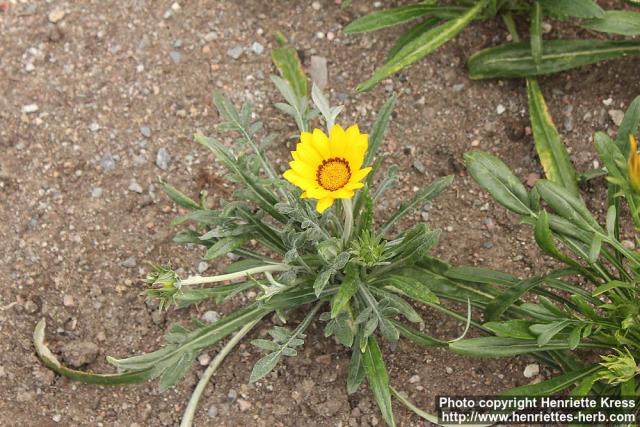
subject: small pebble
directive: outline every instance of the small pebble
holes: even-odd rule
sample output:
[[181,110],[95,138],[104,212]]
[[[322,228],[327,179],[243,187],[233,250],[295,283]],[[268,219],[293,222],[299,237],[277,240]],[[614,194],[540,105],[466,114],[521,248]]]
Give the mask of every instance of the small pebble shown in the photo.
[[412,165],[415,170],[421,174],[425,174],[426,172],[426,168],[423,163],[419,160],[415,160]]
[[100,125],[98,123],[94,122],[89,125],[89,130],[92,132],[98,132],[96,131],[100,130]]
[[100,198],[103,192],[103,189],[99,187],[96,187],[91,190],[91,197],[94,198]]
[[506,110],[505,106],[501,104],[499,104],[496,108],[497,115],[498,114],[503,114]]
[[624,112],[620,110],[609,110],[608,113],[612,121],[616,126],[620,126],[623,120],[624,116]]
[[62,418],[60,414],[56,414],[52,416],[52,420],[57,423],[61,421]]
[[236,401],[238,395],[236,391],[234,389],[230,389],[227,396],[228,400],[232,402]]
[[168,170],[170,162],[170,156],[167,150],[163,147],[162,147],[158,150],[156,158],[156,164],[160,169],[164,170]]
[[211,358],[207,353],[202,353],[198,358],[198,362],[199,362],[201,366],[206,366],[210,364]]
[[211,310],[209,310],[204,313],[201,318],[204,322],[209,323],[213,323],[219,320],[220,316],[218,312]]
[[171,51],[169,55],[172,61],[176,64],[180,63],[182,58],[182,54],[178,51]]
[[134,180],[132,180],[129,185],[128,190],[136,193],[141,194],[143,191],[143,189],[139,183],[138,183]]
[[218,411],[217,407],[213,405],[208,408],[207,415],[212,418],[214,418],[218,415]]
[[251,49],[255,54],[259,55],[263,53],[264,51],[264,46],[258,42],[254,42],[251,47]]
[[140,129],[141,134],[146,138],[150,138],[151,134],[151,132],[150,128],[146,126],[142,126]]
[[446,367],[445,370],[447,374],[451,374],[453,373],[453,369],[450,367]]
[[63,300],[63,305],[67,307],[75,306],[74,305],[75,303],[73,297],[69,295],[64,295]]
[[27,104],[29,105],[24,105],[21,110],[22,112],[23,113],[28,114],[36,112],[40,109],[39,108],[37,104]]
[[197,268],[198,273],[203,273],[209,268],[209,264],[203,261],[202,261],[198,263]]
[[315,33],[316,37],[316,38],[320,39],[324,39],[325,37],[325,33],[320,31]]
[[227,55],[236,60],[240,58],[242,55],[244,51],[243,47],[237,46],[227,50]]
[[63,19],[65,15],[66,14],[64,10],[58,9],[54,9],[53,11],[49,13],[48,18],[50,22],[55,24]]
[[313,82],[321,89],[323,89],[327,86],[328,82],[328,76],[327,59],[321,56],[312,55],[310,59],[309,73]]
[[252,407],[252,404],[249,402],[243,399],[238,399],[237,402],[239,406],[240,411],[243,412],[244,412],[248,410]]
[[631,250],[635,249],[635,245],[633,241],[629,240],[622,240],[621,243],[625,248]]
[[115,169],[116,163],[115,165],[115,160],[111,153],[107,152],[103,156],[100,161],[101,166],[105,171],[109,171]]
[[121,263],[122,266],[126,268],[135,268],[137,264],[137,262],[136,258],[132,256],[128,258]]
[[316,1],[312,2],[312,5],[311,5],[314,10],[319,11],[322,7],[320,3],[321,2]]
[[419,375],[414,375],[409,379],[409,383],[415,383],[419,382],[421,378],[420,377]]
[[535,364],[530,364],[526,366],[523,373],[524,377],[529,378],[531,378],[539,374],[540,370],[539,365],[534,363]]

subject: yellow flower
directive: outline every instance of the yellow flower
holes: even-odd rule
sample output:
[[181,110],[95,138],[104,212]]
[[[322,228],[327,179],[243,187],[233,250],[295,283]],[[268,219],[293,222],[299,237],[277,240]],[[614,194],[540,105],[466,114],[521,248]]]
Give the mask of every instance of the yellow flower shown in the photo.
[[634,136],[630,134],[630,149],[628,159],[628,173],[629,179],[631,186],[635,191],[640,192],[640,156],[637,151],[637,143]]
[[303,190],[301,197],[318,199],[316,210],[321,213],[332,205],[335,199],[349,199],[353,197],[354,190],[364,187],[362,181],[371,170],[371,167],[361,168],[368,146],[368,135],[360,133],[356,124],[344,131],[340,125],[334,125],[330,132],[329,137],[319,129],[314,129],[313,133],[302,132],[295,151],[291,152],[293,159],[289,164],[291,168],[282,174],[285,179]]

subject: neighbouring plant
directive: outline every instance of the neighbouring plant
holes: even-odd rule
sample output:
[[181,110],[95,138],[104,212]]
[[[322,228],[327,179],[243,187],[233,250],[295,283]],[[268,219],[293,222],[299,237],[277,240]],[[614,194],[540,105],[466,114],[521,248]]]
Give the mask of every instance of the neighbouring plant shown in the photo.
[[[450,344],[450,348],[465,355],[490,357],[528,354],[549,356],[551,364],[564,372],[559,376],[539,383],[508,390],[507,395],[549,395],[569,389],[573,396],[584,396],[592,393],[599,396],[638,396],[640,381],[640,297],[640,255],[632,246],[640,242],[640,195],[637,184],[640,176],[635,136],[640,122],[640,96],[631,103],[615,139],[602,132],[594,134],[595,147],[606,169],[608,186],[604,226],[591,212],[583,200],[558,184],[547,180],[539,180],[529,192],[503,162],[488,153],[472,151],[465,155],[469,173],[497,202],[520,216],[522,222],[533,226],[535,240],[543,252],[563,264],[563,268],[536,278],[522,280],[493,301],[484,313],[486,322],[482,325],[496,336],[465,339]],[[600,360],[594,360],[593,353],[600,356]],[[531,291],[539,295],[531,299]]]
[[[312,323],[322,322],[325,337],[333,337],[352,352],[346,387],[350,394],[356,391],[365,378],[387,425],[395,425],[391,404],[392,394],[423,417],[434,419],[411,405],[401,394],[391,387],[377,335],[394,344],[402,336],[422,346],[446,346],[448,342],[430,337],[403,323],[419,324],[423,319],[410,302],[429,306],[461,321],[468,328],[471,323],[469,308],[460,312],[441,305],[437,294],[449,294],[452,301],[464,303],[477,291],[466,292],[466,286],[442,275],[450,266],[427,255],[441,234],[421,222],[401,229],[401,221],[446,189],[453,177],[442,177],[398,206],[397,210],[384,221],[374,220],[375,207],[396,180],[397,168],[392,166],[376,186],[372,185],[381,163],[376,155],[395,104],[395,96],[384,104],[368,136],[353,125],[345,130],[334,122],[343,107],[333,107],[315,85],[311,92],[312,106],[305,95],[307,85],[291,84],[291,79],[300,78],[298,66],[285,46],[273,53],[293,71],[287,80],[273,75],[272,80],[287,102],[276,106],[293,117],[301,133],[283,180],[266,153],[275,137],[261,134],[262,123],[254,120],[248,101],[238,110],[228,99],[217,93],[212,96],[222,121],[217,129],[234,135],[231,147],[200,133],[194,138],[213,153],[235,190],[231,200],[216,199],[210,203],[204,193],[197,202],[163,181],[162,185],[173,202],[189,211],[175,222],[192,224],[175,235],[178,243],[205,246],[205,260],[233,260],[221,275],[182,277],[170,267],[156,267],[147,275],[147,297],[158,300],[160,309],[184,308],[210,299],[220,303],[250,289],[256,297],[211,325],[195,320],[190,327],[176,323],[170,328],[160,350],[127,358],[106,358],[119,372],[100,374],[72,370],[62,365],[45,345],[45,321],[39,321],[34,333],[35,350],[44,364],[59,374],[87,383],[124,384],[157,378],[162,392],[184,377],[200,353],[230,337],[203,374],[184,413],[182,426],[191,426],[200,395],[225,357],[261,320],[275,314],[287,324],[269,329],[270,339],[254,339],[251,343],[265,352],[247,376],[252,383],[265,378],[283,358],[295,356],[308,339],[307,330]],[[311,118],[321,116],[330,132],[311,128]]]
[[[457,35],[474,21],[484,21],[502,17],[513,37],[513,41],[477,52],[470,57],[468,66],[471,79],[521,77],[531,77],[553,73],[609,59],[640,54],[640,42],[636,41],[589,39],[543,39],[542,22],[546,18],[575,23],[581,28],[614,35],[633,36],[640,35],[640,13],[624,10],[604,10],[593,0],[456,0],[442,4],[436,0],[429,0],[385,10],[374,12],[350,23],[344,30],[347,34],[370,32],[413,21],[420,21],[402,33],[388,53],[386,63],[376,71],[372,77],[358,86],[358,90],[368,90],[384,79],[430,54]],[[529,20],[530,40],[520,42],[517,36],[513,16],[523,16]]]
[[[430,54],[450,40],[475,21],[485,21],[501,17],[512,38],[511,42],[482,50],[471,55],[468,62],[469,78],[474,79],[501,78],[525,78],[531,126],[536,149],[547,178],[563,186],[578,197],[578,178],[588,178],[598,175],[594,172],[577,178],[566,149],[548,111],[536,77],[619,57],[640,54],[640,40],[566,39],[543,39],[543,20],[547,18],[573,23],[584,29],[624,36],[640,36],[640,13],[627,10],[604,10],[593,0],[456,0],[443,4],[432,0],[375,12],[354,21],[343,30],[348,34],[369,32],[413,21],[419,22],[403,33],[389,51],[386,63],[376,71],[372,77],[358,86],[358,90],[369,90],[382,80]],[[513,16],[528,19],[529,39],[521,42]],[[636,0],[627,3],[638,5]]]

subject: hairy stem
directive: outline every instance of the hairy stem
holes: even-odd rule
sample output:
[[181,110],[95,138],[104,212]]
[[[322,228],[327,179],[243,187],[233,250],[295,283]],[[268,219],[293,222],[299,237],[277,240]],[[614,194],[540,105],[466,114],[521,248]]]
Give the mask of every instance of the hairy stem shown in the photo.
[[351,199],[340,199],[342,200],[344,215],[345,216],[343,234],[343,241],[345,244],[350,240],[353,224],[353,207]]
[[192,395],[186,408],[181,422],[180,427],[191,427],[199,401],[207,385],[219,366],[228,354],[240,341],[261,319],[261,317],[246,325],[236,333],[211,362],[203,374]]
[[215,276],[201,277],[203,276],[193,276],[180,281],[181,286],[186,286],[210,283],[213,283],[242,278],[245,278],[251,275],[268,272],[277,272],[289,270],[289,266],[282,264],[274,264],[270,265],[260,266],[237,272]]

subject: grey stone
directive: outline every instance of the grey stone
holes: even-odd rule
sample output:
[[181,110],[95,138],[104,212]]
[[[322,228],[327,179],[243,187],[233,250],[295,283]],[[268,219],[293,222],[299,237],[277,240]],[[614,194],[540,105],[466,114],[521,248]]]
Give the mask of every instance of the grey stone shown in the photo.
[[105,171],[109,171],[115,169],[116,163],[115,165],[115,160],[113,156],[110,152],[106,152],[102,157],[100,161],[100,165]]
[[102,188],[98,187],[94,187],[91,191],[91,197],[94,198],[99,198],[102,196],[103,190]]
[[172,61],[176,64],[180,63],[182,59],[182,55],[180,52],[176,51],[171,51],[169,55]]
[[219,320],[220,316],[218,312],[211,310],[209,310],[204,313],[201,318],[204,322],[209,323],[213,323]]
[[458,93],[463,91],[465,86],[464,84],[455,84],[457,85],[453,85],[452,88],[453,92],[454,92]]
[[313,55],[310,59],[310,65],[309,72],[312,80],[320,89],[324,89],[328,83],[328,78],[327,59],[321,56]]
[[234,59],[239,59],[242,55],[245,49],[239,46],[237,46],[227,50],[227,55]]
[[121,263],[122,266],[126,268],[135,268],[137,264],[137,262],[136,258],[132,256],[128,258]]
[[82,341],[72,342],[65,345],[62,349],[62,357],[68,365],[74,368],[79,368],[96,360],[99,350],[98,346],[92,342]]
[[415,160],[413,163],[413,168],[418,172],[421,174],[425,174],[426,170],[426,168],[423,163],[419,160]]
[[202,261],[198,263],[197,268],[198,273],[203,273],[209,268],[209,264],[203,261]]
[[263,53],[264,51],[264,46],[258,42],[254,42],[251,47],[251,49],[255,54],[259,55]]
[[27,104],[29,105],[24,105],[21,110],[22,112],[26,114],[38,112],[39,108],[37,104]]
[[227,397],[230,402],[234,402],[237,400],[238,394],[236,390],[232,389],[230,389],[228,393]]
[[207,411],[207,415],[211,418],[215,418],[218,414],[218,410],[217,407],[212,405],[212,406],[209,407]]
[[140,129],[141,134],[146,138],[150,138],[151,134],[151,130],[150,128],[146,126],[141,126]]
[[141,194],[143,191],[143,189],[139,183],[138,183],[134,180],[132,180],[129,185],[128,190],[136,193]]
[[168,170],[170,163],[171,159],[169,154],[167,150],[163,147],[161,147],[158,151],[156,157],[156,164],[160,169],[164,170]]
[[100,130],[100,125],[98,123],[94,122],[89,125],[89,130],[92,132],[96,132]]
[[623,120],[624,116],[624,112],[620,110],[609,110],[608,113],[611,119],[616,126],[620,126]]

